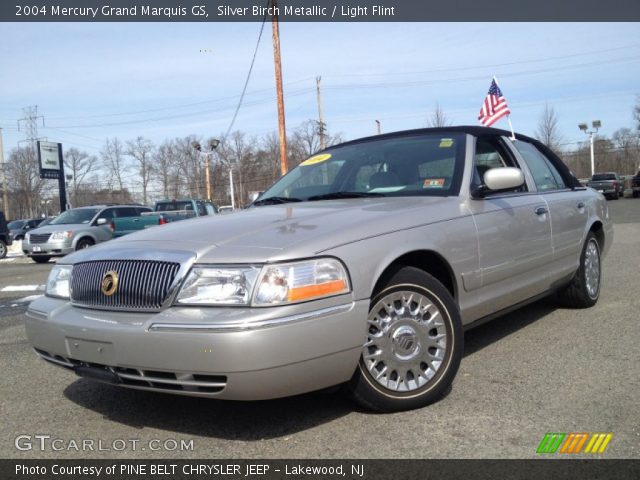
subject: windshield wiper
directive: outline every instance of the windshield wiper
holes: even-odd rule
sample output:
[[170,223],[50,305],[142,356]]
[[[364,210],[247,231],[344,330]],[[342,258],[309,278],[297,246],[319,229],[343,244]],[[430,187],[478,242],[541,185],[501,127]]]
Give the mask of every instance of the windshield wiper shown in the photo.
[[275,197],[270,197],[262,199],[257,200],[253,202],[252,206],[269,205],[280,204],[292,202],[301,202],[303,199],[293,197],[289,197],[273,196]]
[[320,200],[341,199],[353,198],[374,197],[382,197],[386,196],[382,193],[376,192],[357,192],[343,191],[334,192],[320,195],[315,195],[308,198],[307,200],[312,201]]

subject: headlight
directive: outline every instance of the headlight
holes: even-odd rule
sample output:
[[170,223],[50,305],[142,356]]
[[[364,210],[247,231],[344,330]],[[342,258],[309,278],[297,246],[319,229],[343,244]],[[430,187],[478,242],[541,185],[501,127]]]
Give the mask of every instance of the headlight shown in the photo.
[[68,299],[70,294],[70,282],[72,269],[72,265],[57,265],[52,268],[48,278],[45,292],[47,296]]
[[346,270],[340,261],[332,258],[321,258],[312,260],[285,264],[265,265],[262,270],[256,288],[253,301],[253,305],[270,305],[292,303],[336,295],[349,292],[349,283]]
[[221,267],[193,267],[186,279],[176,300],[177,304],[200,304],[223,305],[248,305],[250,301],[253,287],[260,268],[253,267],[223,268]]
[[55,232],[50,236],[49,240],[62,240],[71,238],[73,233],[72,231],[57,231],[59,232]]

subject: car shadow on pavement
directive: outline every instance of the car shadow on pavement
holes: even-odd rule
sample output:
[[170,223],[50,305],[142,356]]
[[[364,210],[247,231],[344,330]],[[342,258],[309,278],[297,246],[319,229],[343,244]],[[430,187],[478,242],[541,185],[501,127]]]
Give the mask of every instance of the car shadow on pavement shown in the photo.
[[464,356],[470,355],[518,331],[535,322],[554,311],[560,308],[555,300],[551,297],[546,297],[540,300],[501,316],[469,330],[465,331],[465,348]]
[[282,399],[250,402],[230,401],[190,397],[161,393],[140,391],[103,384],[79,378],[64,390],[65,397],[80,406],[101,414],[105,419],[135,428],[153,428],[191,435],[220,438],[230,440],[257,441],[285,436],[309,429],[332,421],[355,411],[354,404],[347,398],[334,390],[323,391]]

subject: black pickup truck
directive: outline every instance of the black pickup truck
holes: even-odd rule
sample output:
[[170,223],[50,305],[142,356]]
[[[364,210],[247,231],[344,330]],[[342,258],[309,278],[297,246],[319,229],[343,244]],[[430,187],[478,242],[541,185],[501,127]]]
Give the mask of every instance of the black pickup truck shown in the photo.
[[640,195],[640,169],[630,180],[630,186],[633,192],[633,197],[636,198]]
[[8,248],[6,248],[12,244],[12,239],[8,228],[5,220],[4,213],[0,210],[0,259],[4,258],[7,254]]
[[622,194],[621,188],[623,183],[615,172],[605,172],[603,173],[595,173],[587,184],[587,186],[592,188],[600,192],[608,199],[612,199],[617,200]]

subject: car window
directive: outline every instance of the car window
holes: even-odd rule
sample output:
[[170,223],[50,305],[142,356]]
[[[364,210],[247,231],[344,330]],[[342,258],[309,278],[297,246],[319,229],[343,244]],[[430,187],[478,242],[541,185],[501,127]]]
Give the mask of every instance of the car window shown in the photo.
[[115,209],[114,209],[109,208],[104,210],[99,214],[98,218],[103,218],[107,220],[107,222],[111,221],[114,218],[115,214]]
[[277,201],[285,201],[290,198],[296,201],[311,201],[335,198],[342,198],[341,194],[360,196],[445,196],[458,194],[464,159],[465,136],[457,132],[445,132],[441,134],[421,134],[375,138],[331,148],[304,161],[260,196],[257,203],[266,202],[271,198]]
[[24,221],[12,221],[7,224],[7,227],[10,229],[22,229],[25,223]]
[[204,204],[202,201],[197,201],[196,204],[199,217],[200,216],[206,216],[207,214]]
[[136,210],[136,215],[138,216],[144,214],[142,213],[152,212],[153,210],[152,208],[148,207],[138,207],[134,210]]
[[79,224],[85,224],[89,223],[94,216],[99,212],[99,208],[79,208],[65,211],[50,222],[50,225]]
[[604,173],[602,174],[594,174],[592,178],[592,180],[596,181],[615,180],[616,180],[616,174]]
[[532,175],[537,188],[541,192],[566,188],[566,185],[561,175],[555,167],[533,144],[519,140],[514,141],[515,148],[520,152]]
[[136,208],[134,207],[120,207],[114,210],[117,217],[127,217],[138,216],[138,212]]
[[[519,168],[514,159],[510,156],[505,148],[500,144],[500,140],[496,138],[477,138],[474,158],[473,185],[478,186],[484,184],[484,175],[488,170],[496,168],[512,167]],[[526,184],[523,185],[513,190],[515,192],[522,192],[527,191]],[[505,192],[499,192],[502,194]]]

